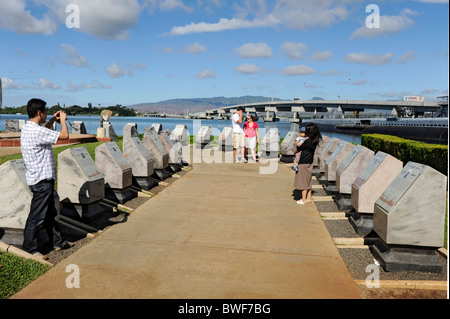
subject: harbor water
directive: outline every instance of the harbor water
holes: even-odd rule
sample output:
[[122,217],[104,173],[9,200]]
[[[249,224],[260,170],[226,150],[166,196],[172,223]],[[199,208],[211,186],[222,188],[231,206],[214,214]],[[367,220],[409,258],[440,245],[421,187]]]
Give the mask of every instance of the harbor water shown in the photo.
[[[153,124],[161,124],[163,129],[173,130],[178,125],[186,125],[189,135],[196,135],[202,126],[211,126],[213,136],[219,136],[224,127],[231,127],[231,120],[208,120],[204,119],[200,120],[195,119],[173,118],[141,117],[111,117],[110,121],[117,135],[123,135],[122,131],[124,126],[129,123],[136,123],[138,131],[141,135],[145,127],[151,126]],[[262,120],[258,121],[260,138],[263,138],[266,132],[271,128],[277,128],[281,138],[285,137],[289,131],[298,129],[298,124],[294,124],[289,122],[264,122]],[[88,134],[96,135],[100,122],[100,115],[91,116],[68,116],[68,124],[77,121],[83,121]],[[359,135],[337,133],[335,132],[322,132],[322,135],[326,135],[330,137],[335,137],[345,141],[357,144],[362,141]],[[5,130],[5,121],[8,119],[17,119],[28,120],[28,115],[4,114],[0,114],[0,131]],[[69,131],[70,133],[70,124]]]

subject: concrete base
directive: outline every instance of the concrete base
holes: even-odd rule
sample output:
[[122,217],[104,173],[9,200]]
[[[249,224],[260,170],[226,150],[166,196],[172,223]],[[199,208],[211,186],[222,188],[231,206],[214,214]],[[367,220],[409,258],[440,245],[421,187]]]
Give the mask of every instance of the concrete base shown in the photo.
[[338,193],[334,199],[334,201],[336,204],[339,210],[345,211],[348,210],[352,209],[353,207],[351,203],[351,194],[346,194]]
[[312,176],[318,177],[320,176],[320,172],[318,168],[319,167],[314,167],[312,172]]
[[336,182],[334,181],[328,181],[327,185],[324,185],[324,189],[328,195],[337,195],[339,193],[336,186]]
[[229,152],[233,151],[233,146],[231,145],[222,145],[218,148],[222,151],[225,152]]
[[165,170],[167,169],[154,169],[154,174],[152,176],[158,180],[162,181],[170,177],[171,175]]
[[317,181],[322,185],[328,186],[326,185],[328,185],[328,181],[325,176],[323,172],[320,172],[318,176],[317,177]]
[[353,211],[350,212],[349,221],[352,226],[359,235],[365,235],[373,231],[373,214],[369,213],[360,213],[353,210]]
[[5,243],[11,245],[21,249],[22,248],[23,240],[23,233],[24,229],[10,228],[0,228],[0,240]]
[[405,246],[389,245],[379,239],[373,247],[373,254],[385,271],[389,272],[404,271],[417,271],[426,272],[441,273],[443,268],[441,263],[435,254],[436,248],[429,247],[409,246]]
[[287,163],[293,163],[293,161],[295,157],[294,155],[281,155],[280,160],[280,162]]
[[137,177],[133,176],[132,179],[132,185],[144,190],[148,190],[152,188],[157,185],[158,185],[158,180],[157,180],[151,176],[145,177]]
[[261,158],[272,159],[277,158],[279,157],[278,152],[279,151],[271,151],[273,152],[267,151],[262,151],[259,157]]
[[123,189],[115,189],[107,187],[105,187],[105,198],[118,203],[123,204],[134,197],[133,193],[130,191],[128,187],[127,187]]
[[75,220],[81,220],[87,222],[94,220],[100,215],[104,213],[104,210],[100,203],[101,202],[97,202],[89,204],[76,204],[69,202],[61,202],[61,215],[71,218]]
[[181,170],[183,165],[184,164],[169,164],[168,168],[167,168],[169,172],[174,173],[175,173]]

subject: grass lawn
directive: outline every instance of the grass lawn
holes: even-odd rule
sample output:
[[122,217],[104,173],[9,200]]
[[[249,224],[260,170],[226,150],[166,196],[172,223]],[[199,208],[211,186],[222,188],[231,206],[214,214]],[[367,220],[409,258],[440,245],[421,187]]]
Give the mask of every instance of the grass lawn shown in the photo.
[[0,299],[5,299],[9,298],[17,292],[24,288],[34,280],[47,271],[51,267],[29,259],[27,260],[9,253],[4,253],[0,252]]

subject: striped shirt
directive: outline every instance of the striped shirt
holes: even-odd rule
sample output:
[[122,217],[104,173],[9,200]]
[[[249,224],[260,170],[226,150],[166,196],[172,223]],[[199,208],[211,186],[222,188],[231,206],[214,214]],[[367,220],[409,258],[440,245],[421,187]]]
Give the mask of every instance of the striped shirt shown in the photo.
[[59,137],[60,132],[51,130],[30,121],[29,121],[22,127],[21,134],[21,149],[25,165],[27,169],[26,176],[27,185],[34,185],[43,180],[48,179],[56,180],[55,164],[53,152],[52,148],[52,144],[56,144]]

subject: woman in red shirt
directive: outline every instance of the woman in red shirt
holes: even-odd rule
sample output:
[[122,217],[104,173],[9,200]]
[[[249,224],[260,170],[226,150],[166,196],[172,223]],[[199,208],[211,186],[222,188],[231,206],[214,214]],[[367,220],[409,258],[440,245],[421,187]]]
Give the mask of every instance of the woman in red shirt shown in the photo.
[[246,147],[250,150],[252,155],[255,162],[257,161],[256,156],[256,146],[259,140],[258,125],[255,121],[254,123],[255,118],[252,114],[247,117],[247,121],[244,125],[244,130],[246,143]]

